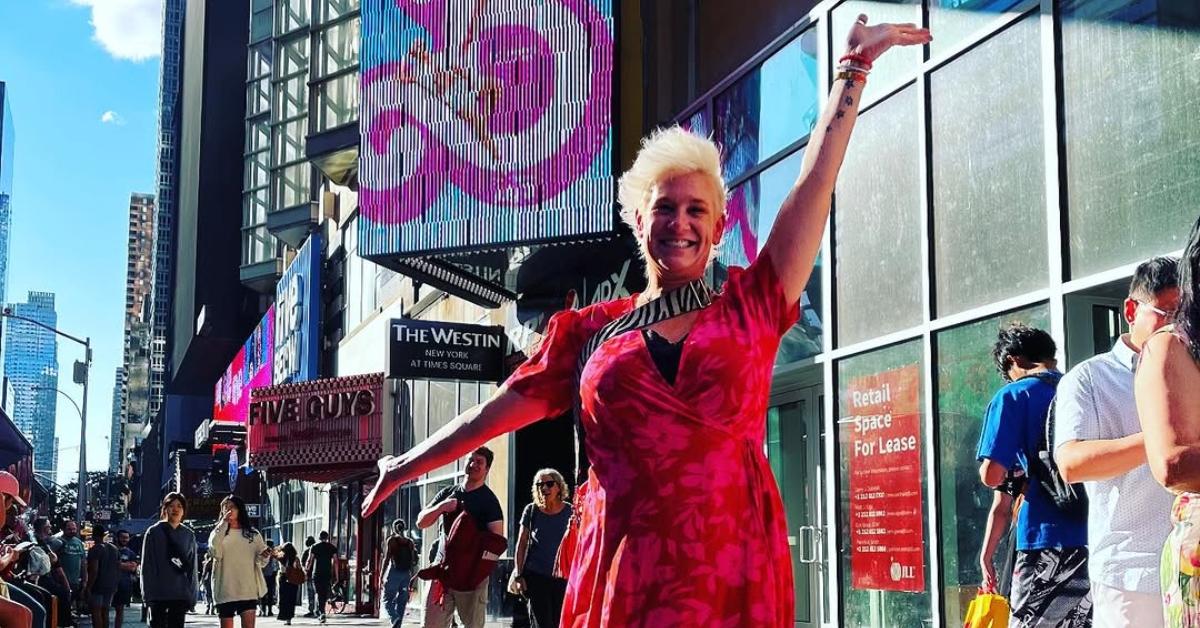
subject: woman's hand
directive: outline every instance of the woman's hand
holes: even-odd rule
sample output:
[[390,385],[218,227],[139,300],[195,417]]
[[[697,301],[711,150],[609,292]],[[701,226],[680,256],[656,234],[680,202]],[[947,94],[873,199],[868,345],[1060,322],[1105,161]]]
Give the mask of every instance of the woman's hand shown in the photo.
[[369,517],[405,480],[404,476],[407,459],[406,453],[398,456],[385,456],[377,462],[378,478],[374,486],[364,499],[362,509],[362,516]]
[[847,40],[847,50],[849,54],[857,55],[872,63],[889,49],[895,46],[920,45],[930,42],[932,38],[929,29],[919,28],[913,23],[899,24],[886,23],[868,26],[866,14],[860,14],[850,30]]

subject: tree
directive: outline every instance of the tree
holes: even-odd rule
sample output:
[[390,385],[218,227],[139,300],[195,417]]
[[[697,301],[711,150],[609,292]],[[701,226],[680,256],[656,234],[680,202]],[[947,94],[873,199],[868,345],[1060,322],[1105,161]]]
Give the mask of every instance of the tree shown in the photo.
[[[127,480],[119,474],[106,471],[94,471],[87,474],[87,501],[85,505],[85,517],[90,513],[99,510],[111,510],[116,513],[125,511],[123,494],[127,489]],[[78,493],[78,480],[73,480],[63,485],[52,485],[53,495],[51,515],[56,523],[75,519]]]

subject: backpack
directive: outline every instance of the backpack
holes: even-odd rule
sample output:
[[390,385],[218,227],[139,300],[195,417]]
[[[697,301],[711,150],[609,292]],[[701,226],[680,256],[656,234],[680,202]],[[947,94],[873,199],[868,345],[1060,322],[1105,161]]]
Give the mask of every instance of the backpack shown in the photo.
[[[1027,455],[1027,473],[1031,480],[1038,483],[1059,510],[1070,515],[1086,516],[1089,501],[1083,483],[1068,483],[1063,477],[1054,459],[1054,436],[1056,399],[1052,399],[1048,407],[1043,429],[1039,437],[1035,455]],[[1036,373],[1020,379],[1035,378],[1056,389],[1061,376],[1047,373]]]

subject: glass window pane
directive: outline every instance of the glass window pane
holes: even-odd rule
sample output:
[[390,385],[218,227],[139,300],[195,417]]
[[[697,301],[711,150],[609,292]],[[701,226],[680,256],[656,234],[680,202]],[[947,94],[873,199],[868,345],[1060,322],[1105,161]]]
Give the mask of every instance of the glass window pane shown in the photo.
[[329,21],[359,9],[360,5],[360,0],[324,0],[321,4],[322,21]]
[[[846,40],[851,27],[859,14],[867,14],[871,24],[887,23],[910,23],[921,24],[921,0],[850,0],[838,6],[832,13],[832,28],[830,61],[835,68],[846,49]],[[907,46],[891,50],[875,63],[863,92],[864,103],[874,101],[903,81],[913,79],[922,61],[922,46]]]
[[[941,529],[939,538],[945,590],[943,624],[962,625],[965,620],[964,614],[982,579],[979,563],[984,527],[994,494],[980,483],[976,456],[983,416],[991,397],[1005,383],[994,366],[990,352],[998,331],[1011,322],[1020,322],[1044,329],[1049,327],[1049,310],[1044,304],[940,332],[936,337],[937,373],[937,425],[939,444],[937,459],[940,494]],[[1009,548],[1005,542],[997,551],[997,570],[1001,569]]]
[[712,126],[709,114],[709,109],[706,107],[694,112],[690,117],[680,122],[680,126],[701,136],[709,136],[712,132]]
[[358,65],[359,49],[359,19],[357,17],[328,28],[321,35],[320,42],[321,48],[319,73],[323,76]]
[[723,150],[724,175],[727,181],[735,179],[757,164],[807,135],[815,123],[818,112],[817,31],[811,27],[716,99],[717,139]]
[[930,44],[931,55],[936,55],[954,47],[964,40],[978,34],[980,30],[996,20],[1000,14],[1009,11],[1024,0],[930,0],[929,5],[930,31],[937,34]]
[[413,380],[413,387],[412,405],[413,435],[414,444],[422,442],[428,437],[427,408],[428,390],[429,382],[426,380]]
[[931,626],[930,571],[925,533],[928,491],[924,469],[923,357],[920,341],[912,341],[839,361],[837,365],[838,397],[839,541],[845,626]]
[[325,131],[352,122],[357,119],[359,93],[358,84],[358,73],[354,72],[323,83],[319,86],[318,119],[317,131]]
[[1200,202],[1200,86],[1196,79],[1196,52],[1200,29],[1200,12],[1194,2],[1105,1],[1069,0],[1062,3],[1062,43],[1070,267],[1072,277],[1079,277],[1183,247]]
[[[849,146],[836,192],[836,209],[833,220],[836,255],[834,269],[837,292],[837,342],[841,347],[919,324],[923,319],[921,265],[919,137],[917,89],[910,86],[863,114]],[[879,316],[879,303],[888,303],[888,316]]]
[[[1043,287],[1048,281],[1046,221],[1045,157],[1039,20],[1036,15],[1021,21],[931,75],[932,162],[937,315],[943,316]],[[1018,268],[1005,269],[1019,250],[1020,263]]]

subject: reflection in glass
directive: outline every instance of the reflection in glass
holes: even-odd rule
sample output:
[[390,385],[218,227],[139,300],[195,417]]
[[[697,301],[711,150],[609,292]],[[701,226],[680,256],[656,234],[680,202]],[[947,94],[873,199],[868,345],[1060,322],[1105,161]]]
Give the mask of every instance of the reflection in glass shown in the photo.
[[1200,203],[1200,84],[1196,79],[1196,53],[1200,39],[1200,5],[1193,0],[1135,1],[1103,1],[1067,0],[1062,3],[1062,45],[1070,268],[1073,279],[1182,247]]
[[[870,24],[887,23],[921,23],[921,0],[850,0],[838,6],[832,13],[832,45],[830,61],[834,68],[846,50],[845,42],[851,27],[859,14],[867,14]],[[863,92],[863,103],[870,103],[885,94],[903,81],[914,79],[923,58],[921,46],[908,46],[891,50],[875,62]]]
[[1043,287],[1048,282],[1045,154],[1039,21],[1037,15],[1022,20],[930,75],[932,135],[932,184],[937,316],[948,315]]
[[[835,251],[834,279],[837,286],[837,343],[844,346],[917,325],[922,321],[919,137],[917,89],[910,86],[862,115],[848,149],[836,192],[836,204],[833,220]],[[881,308],[886,308],[887,316],[880,316]]]
[[708,108],[704,107],[697,111],[687,118],[681,121],[680,125],[683,129],[691,131],[698,135],[706,137],[711,135],[712,129]]
[[[853,541],[861,537],[851,520],[851,497],[856,488],[865,479],[851,476],[855,453],[852,442],[855,424],[843,418],[838,421],[839,494],[838,504],[839,542],[838,547],[841,564],[842,610],[846,626],[874,626],[917,627],[929,625],[932,620],[928,542],[924,537],[929,493],[925,473],[920,473],[922,554],[924,581],[920,592],[855,588],[854,582],[870,576],[883,576],[884,581],[889,574],[856,573],[852,567]],[[894,386],[890,393],[893,399],[906,398],[910,407],[914,402],[918,411],[916,440],[919,444],[919,467],[924,468],[924,407],[920,373],[924,367],[920,341],[909,342],[842,360],[837,365],[838,399],[838,416],[849,418],[853,413],[854,401],[850,392],[863,390],[863,383],[878,378],[889,379]],[[902,524],[888,519],[882,524],[885,528]]]
[[976,34],[1003,13],[1012,9],[1025,0],[929,0],[929,22],[931,32],[936,33],[934,40],[930,44],[931,55],[936,55],[954,47],[964,40]]
[[[979,560],[984,528],[994,494],[979,482],[978,465],[975,456],[984,414],[991,397],[1004,383],[994,365],[990,352],[998,331],[1011,322],[1019,322],[1045,329],[1049,327],[1049,312],[1044,304],[940,332],[936,337],[937,373],[937,424],[939,447],[937,463],[940,492],[941,529],[939,538],[945,590],[943,597],[945,608],[943,617],[945,625],[963,625],[965,612],[982,580]],[[997,571],[1002,570],[1009,549],[1006,536],[996,554]]]
[[722,157],[725,180],[730,182],[781,150],[806,136],[815,123],[819,105],[817,63],[817,34],[815,28],[810,28],[715,99],[716,134],[723,153]]

